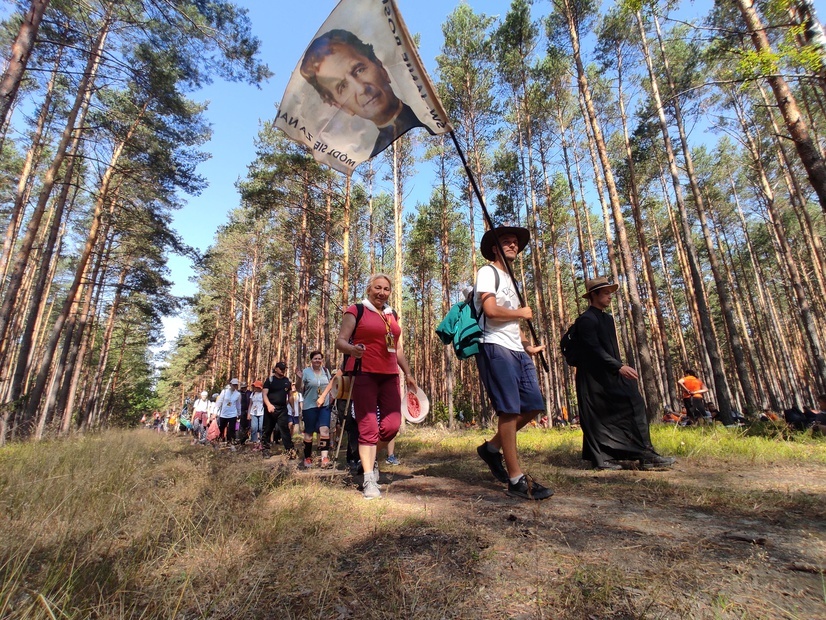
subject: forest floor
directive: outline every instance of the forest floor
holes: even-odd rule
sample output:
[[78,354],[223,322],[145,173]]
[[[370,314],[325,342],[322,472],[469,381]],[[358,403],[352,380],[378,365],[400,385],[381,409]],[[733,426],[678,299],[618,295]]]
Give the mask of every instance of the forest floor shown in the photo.
[[0,543],[0,618],[321,618],[326,619],[435,618],[592,619],[751,618],[826,619],[826,439],[773,433],[762,436],[731,429],[680,429],[654,425],[651,436],[661,452],[677,456],[679,462],[669,471],[592,471],[579,461],[580,431],[532,429],[519,434],[524,468],[557,491],[548,501],[533,503],[509,498],[474,452],[485,433],[411,428],[397,442],[401,466],[381,465],[382,499],[366,502],[358,491],[361,480],[339,470],[302,469],[278,454],[269,460],[248,449],[220,450],[190,445],[185,438],[140,431],[112,432],[93,437],[6,447],[0,451],[0,525],[10,536]]

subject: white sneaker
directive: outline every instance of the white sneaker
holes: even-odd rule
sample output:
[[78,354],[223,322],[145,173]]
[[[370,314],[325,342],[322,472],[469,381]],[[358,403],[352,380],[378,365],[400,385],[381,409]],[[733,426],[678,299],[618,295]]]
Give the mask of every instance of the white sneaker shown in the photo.
[[363,484],[363,497],[368,500],[381,497],[381,492],[377,483],[378,477],[375,471],[373,472],[365,472]]

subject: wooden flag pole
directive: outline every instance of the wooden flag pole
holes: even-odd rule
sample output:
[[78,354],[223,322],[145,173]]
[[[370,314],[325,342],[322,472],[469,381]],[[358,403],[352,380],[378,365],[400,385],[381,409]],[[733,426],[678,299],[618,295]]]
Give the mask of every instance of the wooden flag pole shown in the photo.
[[[502,247],[492,219],[489,214],[484,200],[479,189],[474,176],[467,162],[463,152],[453,130],[452,129],[449,133],[456,148],[467,175],[470,181],[475,194],[481,206],[485,220],[489,228],[494,231],[494,237],[500,256],[504,257],[504,251]],[[519,288],[511,266],[507,261],[503,261],[508,271],[521,306],[527,306]],[[532,321],[526,321],[535,345],[539,346],[540,342]],[[539,351],[539,358],[546,373],[550,372],[548,364],[542,351]]]

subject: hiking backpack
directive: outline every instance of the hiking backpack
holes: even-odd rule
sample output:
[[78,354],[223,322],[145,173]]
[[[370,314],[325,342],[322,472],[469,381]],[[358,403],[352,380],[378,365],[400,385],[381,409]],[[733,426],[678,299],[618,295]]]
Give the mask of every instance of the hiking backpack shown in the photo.
[[567,364],[572,367],[576,367],[581,361],[581,353],[580,349],[581,345],[577,337],[576,323],[572,323],[569,327],[560,341],[560,350]]
[[[479,341],[484,332],[479,325],[479,318],[474,303],[476,290],[474,286],[464,300],[460,301],[453,305],[448,313],[440,323],[435,330],[443,344],[452,346],[457,358],[461,360],[469,358],[478,354],[480,350]],[[495,291],[499,288],[500,280],[499,271],[494,268],[494,275]]]

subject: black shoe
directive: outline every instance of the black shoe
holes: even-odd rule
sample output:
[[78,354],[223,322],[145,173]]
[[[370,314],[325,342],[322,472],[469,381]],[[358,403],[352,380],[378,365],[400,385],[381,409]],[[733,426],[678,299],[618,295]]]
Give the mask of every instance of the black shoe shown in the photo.
[[672,457],[667,457],[656,455],[650,458],[639,459],[640,465],[642,469],[649,470],[669,468],[677,461]]
[[615,460],[609,459],[603,461],[601,465],[594,464],[594,468],[600,470],[612,470],[610,471],[622,470],[623,468],[622,464]]
[[511,496],[529,500],[543,500],[552,496],[554,492],[549,488],[545,487],[539,483],[535,481],[528,475],[523,475],[516,484],[508,483],[507,494]]
[[482,460],[488,465],[493,476],[500,482],[505,483],[509,482],[509,477],[503,461],[503,455],[499,452],[490,452],[487,448],[488,441],[485,441],[482,445],[477,448],[477,453]]

